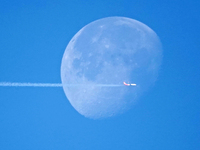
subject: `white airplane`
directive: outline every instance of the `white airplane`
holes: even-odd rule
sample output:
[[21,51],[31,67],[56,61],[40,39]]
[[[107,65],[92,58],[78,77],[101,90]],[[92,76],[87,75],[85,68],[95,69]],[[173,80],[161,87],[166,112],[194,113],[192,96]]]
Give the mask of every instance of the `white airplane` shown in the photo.
[[136,86],[136,84],[129,84],[128,82],[128,84],[124,82],[122,83],[126,86]]

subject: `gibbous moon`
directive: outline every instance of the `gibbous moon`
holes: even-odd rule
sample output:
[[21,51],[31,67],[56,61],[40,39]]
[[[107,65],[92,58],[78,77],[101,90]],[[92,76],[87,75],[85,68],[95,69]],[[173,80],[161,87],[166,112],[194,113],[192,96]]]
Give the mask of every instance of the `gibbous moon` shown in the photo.
[[[64,91],[71,105],[81,114],[86,117],[96,119],[106,118],[120,114],[131,108],[131,107],[138,99],[141,94],[154,84],[157,78],[159,68],[161,64],[162,54],[162,49],[160,40],[154,31],[146,25],[136,20],[123,17],[109,17],[107,18],[99,19],[85,26],[79,31],[74,36],[69,43],[64,53],[61,66],[61,77]],[[124,80],[127,83],[134,83],[138,85],[134,87],[124,86],[123,84]],[[120,86],[111,86],[113,85],[122,85]],[[102,85],[108,85],[106,86],[100,86]]]

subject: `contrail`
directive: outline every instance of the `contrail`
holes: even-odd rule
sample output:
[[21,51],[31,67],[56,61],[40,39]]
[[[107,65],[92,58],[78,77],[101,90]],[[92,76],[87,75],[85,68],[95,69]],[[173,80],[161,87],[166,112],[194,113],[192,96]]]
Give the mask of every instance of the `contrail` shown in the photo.
[[63,85],[59,83],[21,83],[13,82],[15,83],[9,82],[0,82],[0,86],[11,87],[62,87]]
[[24,83],[12,82],[14,83],[10,82],[0,82],[0,87],[60,87],[67,86],[71,87],[76,86],[91,86],[106,87],[118,87],[123,85],[113,84],[66,84],[64,85],[60,83]]

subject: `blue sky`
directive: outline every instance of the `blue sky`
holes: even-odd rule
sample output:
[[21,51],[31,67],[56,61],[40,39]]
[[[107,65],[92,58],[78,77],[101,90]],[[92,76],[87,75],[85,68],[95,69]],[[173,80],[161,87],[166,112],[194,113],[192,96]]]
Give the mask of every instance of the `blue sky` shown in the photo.
[[75,33],[88,23],[101,18],[112,16],[120,16],[129,17],[140,21],[152,28],[159,36],[163,46],[163,63],[161,68],[159,77],[154,87],[142,96],[137,104],[128,112],[120,116],[103,120],[93,120],[85,118],[76,112],[66,98],[62,88],[28,88],[0,87],[0,148],[5,150],[16,149],[42,149],[78,149],[82,150],[95,149],[107,149],[166,150],[172,149],[177,150],[185,150],[189,149],[196,150],[200,150],[200,95],[199,91],[200,58],[199,45],[200,21],[199,17],[200,13],[200,2],[196,0],[187,1],[185,0],[165,0],[161,1],[155,0],[143,0],[139,1],[133,0],[111,0],[103,1],[98,0],[94,1],[90,0],[84,2],[79,0],[69,1],[59,0],[39,1],[25,1],[21,0],[15,1],[11,0],[6,2],[1,2],[0,7],[0,73],[0,82],[25,82],[60,83],[60,68],[62,56],[68,43]]

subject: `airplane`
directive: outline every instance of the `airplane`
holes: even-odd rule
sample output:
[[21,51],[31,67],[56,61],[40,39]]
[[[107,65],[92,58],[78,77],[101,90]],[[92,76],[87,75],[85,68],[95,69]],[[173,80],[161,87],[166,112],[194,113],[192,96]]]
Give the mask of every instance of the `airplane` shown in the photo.
[[136,84],[129,84],[128,82],[128,84],[124,82],[122,83],[126,86],[136,86]]

